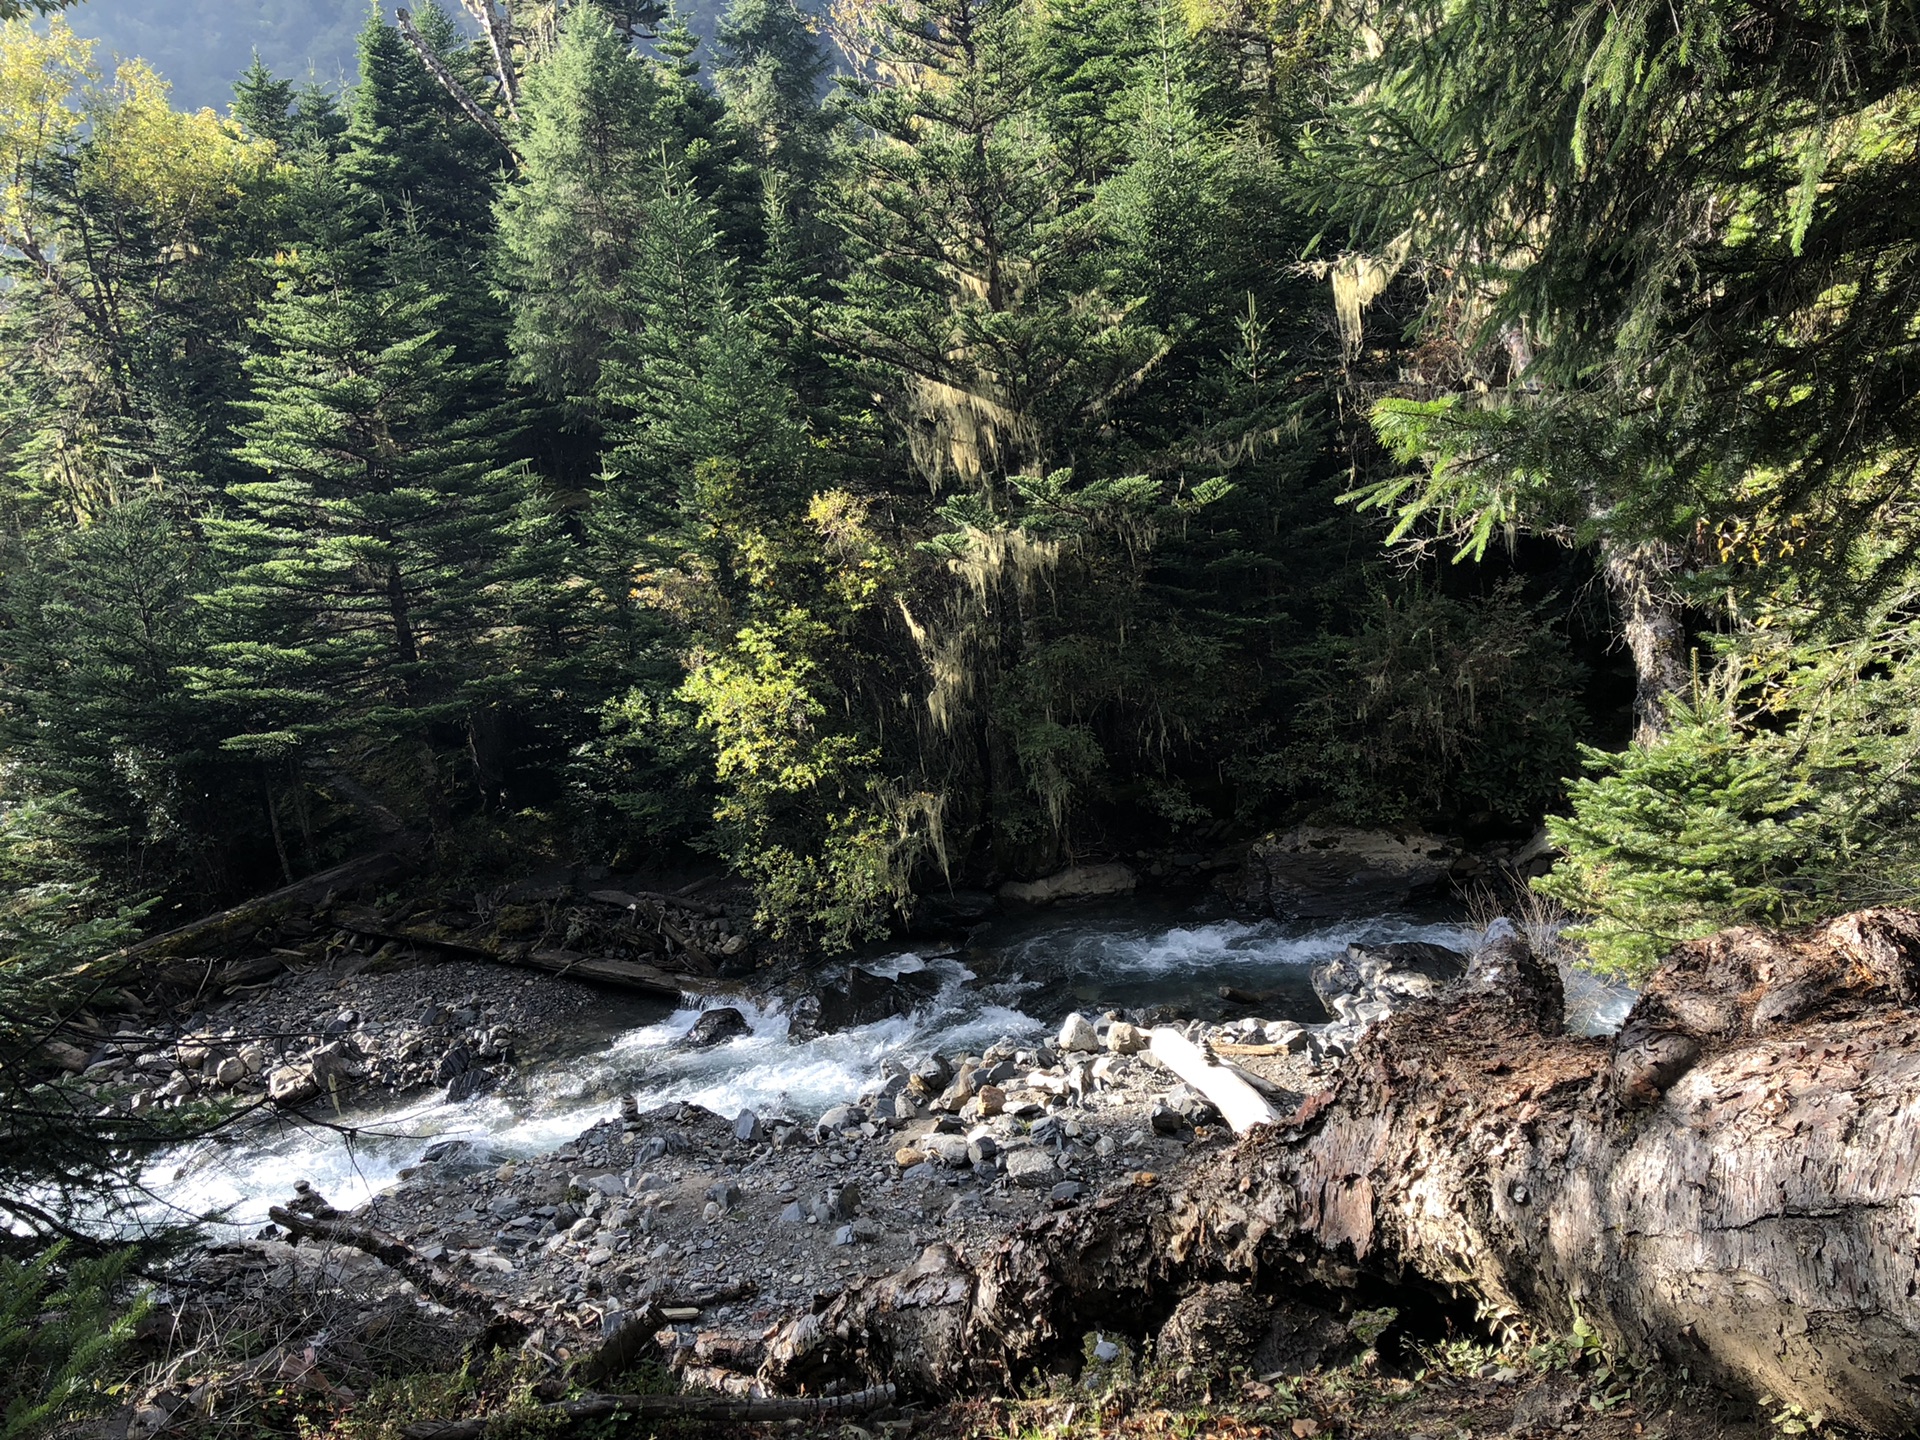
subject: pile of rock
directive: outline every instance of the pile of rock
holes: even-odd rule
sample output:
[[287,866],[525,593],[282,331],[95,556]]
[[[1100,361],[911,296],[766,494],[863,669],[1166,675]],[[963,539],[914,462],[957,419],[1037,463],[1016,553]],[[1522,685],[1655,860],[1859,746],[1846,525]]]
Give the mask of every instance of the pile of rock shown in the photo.
[[326,967],[286,971],[275,985],[195,1014],[178,1025],[117,1029],[99,1038],[68,1067],[102,1104],[137,1111],[172,1108],[200,1098],[258,1095],[289,1106],[319,1097],[393,1096],[441,1085],[452,1102],[470,1098],[514,1073],[527,1033],[540,1045],[604,1002],[588,987],[543,978],[537,982],[482,963],[452,962],[341,976]]
[[[358,1217],[403,1238],[481,1287],[549,1312],[558,1331],[589,1335],[649,1302],[699,1300],[702,1324],[761,1324],[859,1276],[896,1270],[936,1239],[962,1244],[991,1238],[1034,1210],[1074,1205],[1102,1187],[1171,1166],[1188,1148],[1230,1138],[1211,1106],[1154,1061],[1141,1026],[1121,1016],[1074,1016],[1047,1042],[1004,1039],[973,1055],[904,1055],[886,1063],[865,1092],[811,1120],[747,1111],[730,1118],[687,1104],[644,1110],[634,1103],[550,1155],[509,1160],[471,1141],[436,1145]],[[695,1331],[688,1329],[683,1360],[694,1355]]]

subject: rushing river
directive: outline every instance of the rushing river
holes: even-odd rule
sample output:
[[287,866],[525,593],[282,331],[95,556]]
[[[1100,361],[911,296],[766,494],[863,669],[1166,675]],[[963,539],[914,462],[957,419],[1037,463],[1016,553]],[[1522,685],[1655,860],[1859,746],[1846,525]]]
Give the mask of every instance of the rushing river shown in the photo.
[[[450,1139],[481,1140],[506,1156],[544,1152],[616,1112],[620,1095],[634,1092],[642,1108],[688,1100],[729,1116],[743,1111],[808,1118],[858,1093],[890,1054],[977,1052],[1001,1037],[1044,1036],[1069,1012],[1168,1005],[1202,1018],[1218,1013],[1220,985],[1272,993],[1264,1018],[1316,1022],[1327,1018],[1309,983],[1310,967],[1356,942],[1429,941],[1464,948],[1474,936],[1456,921],[1391,916],[1307,926],[1183,915],[1141,900],[1107,907],[1041,912],[987,926],[960,953],[933,955],[899,949],[862,960],[873,971],[931,969],[941,983],[919,1012],[793,1044],[785,1014],[739,1003],[752,1032],[706,1051],[674,1050],[698,1012],[623,998],[610,998],[602,1034],[581,1036],[578,1052],[530,1064],[515,1085],[456,1105],[433,1096],[375,1111],[343,1113],[332,1128],[273,1122],[237,1130],[168,1158],[148,1175],[149,1187],[177,1212],[225,1211],[228,1224],[253,1230],[300,1178],[309,1180],[336,1205],[352,1208],[387,1186],[432,1143]],[[1577,1028],[1598,1031],[1617,1024],[1627,997],[1598,989],[1569,995]]]

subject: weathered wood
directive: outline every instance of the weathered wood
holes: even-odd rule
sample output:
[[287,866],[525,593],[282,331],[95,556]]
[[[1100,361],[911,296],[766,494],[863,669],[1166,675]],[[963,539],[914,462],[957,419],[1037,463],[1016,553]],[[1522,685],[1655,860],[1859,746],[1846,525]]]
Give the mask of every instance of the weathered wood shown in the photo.
[[[713,1422],[758,1422],[858,1415],[885,1408],[896,1401],[896,1388],[888,1383],[849,1394],[793,1398],[738,1397],[712,1394],[596,1395],[541,1406],[532,1418],[520,1411],[498,1418],[517,1428],[531,1419],[566,1425],[611,1418],[656,1419]],[[423,1421],[401,1427],[405,1440],[482,1440],[497,1417],[481,1417],[462,1421]]]
[[263,926],[324,901],[332,893],[354,889],[406,873],[412,867],[406,855],[395,848],[365,855],[227,909],[153,936],[101,958],[95,965],[105,969],[131,965],[138,966],[249,939]]
[[596,957],[573,951],[514,942],[478,941],[455,937],[436,926],[418,926],[389,922],[372,910],[356,908],[336,911],[333,921],[341,927],[364,937],[428,947],[511,967],[525,968],[619,987],[675,1000],[683,996],[730,993],[732,988],[707,977],[676,974],[648,964],[608,957]]
[[341,1219],[302,1214],[280,1206],[269,1207],[269,1219],[297,1236],[355,1248],[386,1265],[431,1299],[486,1322],[495,1335],[522,1334],[531,1327],[528,1318],[509,1309],[499,1299],[467,1283],[428,1260],[395,1236]]
[[768,1337],[759,1379],[775,1389],[886,1377],[931,1394],[1007,1385],[1025,1366],[1070,1350],[1084,1330],[1159,1309],[1197,1279],[1237,1276],[1276,1286],[1419,1285],[1477,1298],[1488,1312],[1562,1331],[1584,1317],[1617,1353],[1668,1363],[1748,1392],[1765,1392],[1870,1432],[1900,1435],[1920,1420],[1920,1029],[1920,913],[1877,909],[1786,936],[1739,929],[1682,948],[1648,987],[1616,1039],[1571,1038],[1559,1027],[1559,977],[1514,937],[1479,955],[1456,993],[1397,1014],[1365,1036],[1328,1090],[1165,1185],[1114,1190],[1091,1205],[1039,1218],[975,1257],[936,1245],[904,1272],[860,1283]]
[[504,126],[473,97],[420,34],[407,8],[397,8],[395,12],[397,26],[423,66],[462,111],[500,145],[517,164],[519,157]]
[[636,908],[644,902],[677,908],[712,918],[725,918],[728,911],[722,906],[680,895],[649,891],[628,891],[605,889],[590,892],[587,898],[595,902],[623,908]]
[[1237,1134],[1243,1135],[1258,1126],[1274,1124],[1282,1116],[1242,1071],[1221,1063],[1173,1027],[1160,1026],[1150,1032],[1150,1050],[1154,1057],[1215,1106]]

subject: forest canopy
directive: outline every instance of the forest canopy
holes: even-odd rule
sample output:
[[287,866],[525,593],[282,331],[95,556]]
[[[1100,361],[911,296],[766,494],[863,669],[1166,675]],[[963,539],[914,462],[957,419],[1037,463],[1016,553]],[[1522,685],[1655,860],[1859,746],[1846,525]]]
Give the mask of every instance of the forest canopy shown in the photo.
[[159,923],[325,867],[361,849],[384,816],[428,837],[445,866],[477,870],[531,853],[634,865],[705,854],[753,881],[766,930],[839,946],[880,931],[924,890],[1043,874],[1078,859],[1208,847],[1304,819],[1523,838],[1544,816],[1565,857],[1543,887],[1583,918],[1597,960],[1627,970],[1729,918],[1788,920],[1912,889],[1912,512],[1916,134],[1912,18],[1897,7],[1264,6],[1137,0],[933,0],[839,5],[822,20],[783,0],[734,0],[705,42],[671,10],[614,4],[473,5],[487,33],[429,3],[365,20],[344,94],[256,58],[222,110],[177,106],[160,71],[84,40],[84,9],[0,32],[0,225],[8,283],[0,307],[0,666],[5,799],[46,817],[62,873]]

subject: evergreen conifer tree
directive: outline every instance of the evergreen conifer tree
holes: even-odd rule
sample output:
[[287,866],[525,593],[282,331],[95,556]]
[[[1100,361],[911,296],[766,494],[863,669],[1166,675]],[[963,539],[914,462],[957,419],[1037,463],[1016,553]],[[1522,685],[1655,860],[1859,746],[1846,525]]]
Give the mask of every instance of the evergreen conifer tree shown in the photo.
[[530,70],[524,87],[517,139],[522,157],[519,178],[500,199],[497,275],[512,313],[511,343],[517,371],[552,397],[589,414],[597,408],[600,374],[611,341],[629,328],[624,277],[634,264],[661,158],[654,120],[661,90],[656,68],[636,55],[601,6],[584,2],[569,11],[556,49]]
[[272,141],[283,150],[288,148],[295,134],[294,89],[293,82],[277,78],[255,51],[248,69],[235,85],[231,112],[251,133]]
[[[493,181],[506,161],[496,142],[463,114],[430,75],[400,33],[377,15],[371,15],[360,37],[360,79],[351,96],[339,171],[347,182],[382,208],[410,212],[420,233],[464,260],[476,255],[490,236]],[[459,30],[434,0],[428,0],[416,19],[421,36],[447,62],[464,70],[467,64]]]
[[499,642],[514,518],[528,498],[522,473],[500,463],[508,417],[469,408],[490,378],[443,341],[437,323],[447,309],[424,236],[359,236],[338,232],[290,265],[258,325],[260,348],[247,362],[254,387],[241,455],[261,477],[229,489],[230,515],[207,524],[223,576],[206,601],[217,642],[201,683],[206,701],[233,712],[236,750],[275,756],[329,742],[407,740],[411,788],[432,814],[449,802],[436,754],[466,745],[492,668],[508,664]]

